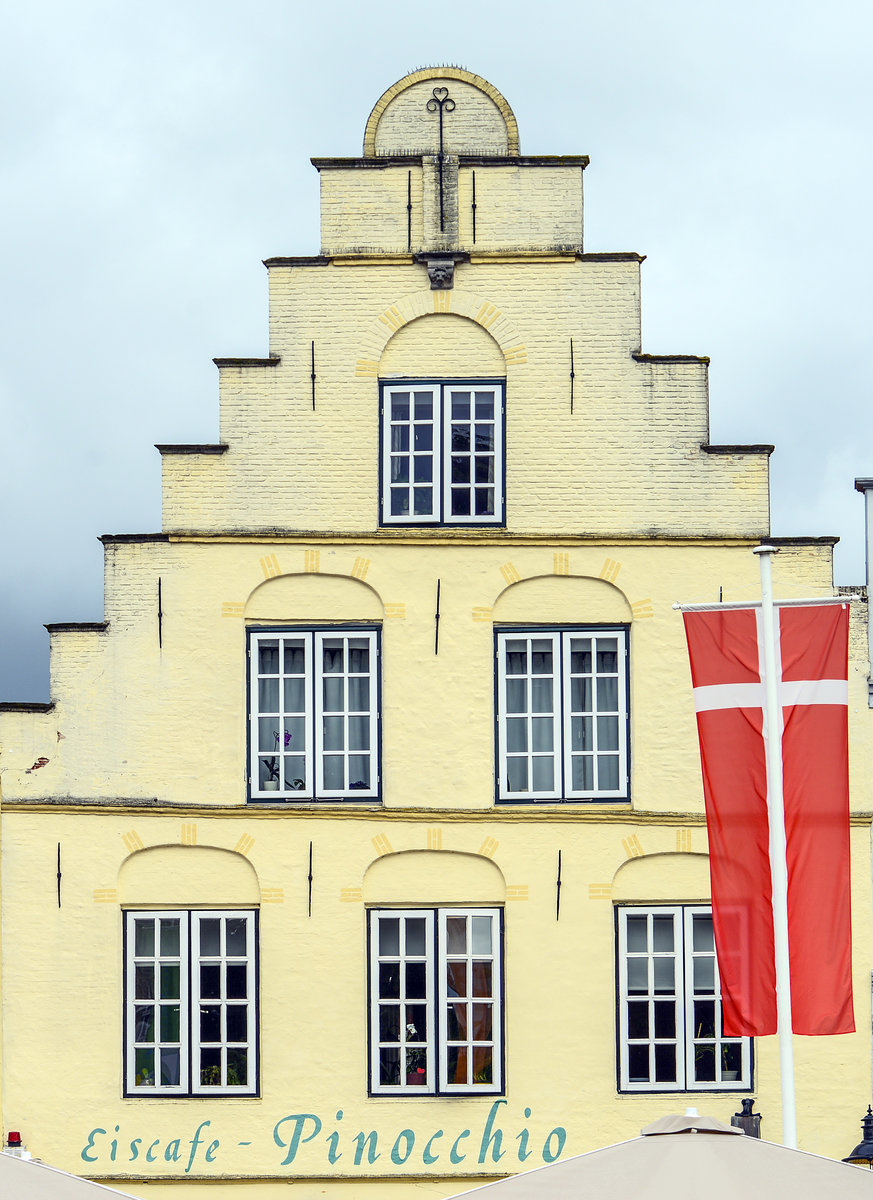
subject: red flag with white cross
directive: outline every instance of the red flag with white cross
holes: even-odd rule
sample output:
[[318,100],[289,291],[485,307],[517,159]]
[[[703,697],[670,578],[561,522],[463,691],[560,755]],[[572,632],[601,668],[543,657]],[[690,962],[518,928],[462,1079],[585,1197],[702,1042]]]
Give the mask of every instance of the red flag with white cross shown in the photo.
[[[792,1030],[805,1035],[854,1032],[851,969],[850,871],[848,773],[848,603],[776,605],[776,670],[781,726],[782,765],[788,883],[788,929]],[[766,763],[767,721],[761,608],[714,607],[707,611],[684,611],[698,726],[709,839],[714,928],[723,1002],[724,1033],[730,1037],[777,1033],[776,983]]]

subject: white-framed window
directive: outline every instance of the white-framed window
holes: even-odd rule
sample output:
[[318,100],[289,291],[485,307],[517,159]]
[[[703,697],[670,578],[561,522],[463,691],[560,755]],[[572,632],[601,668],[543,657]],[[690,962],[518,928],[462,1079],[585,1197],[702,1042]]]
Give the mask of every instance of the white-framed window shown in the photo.
[[370,910],[369,915],[370,967],[370,1090],[372,1094],[461,1094],[496,1093],[502,1092],[502,934],[500,909],[448,909]]
[[503,801],[613,799],[628,799],[627,632],[625,628],[582,627],[564,629],[506,630],[497,633],[498,799]]
[[382,388],[382,427],[383,431],[381,517],[382,524],[419,525],[435,524],[464,525],[498,525],[503,523],[504,465],[503,382],[463,380],[459,381],[383,383]]
[[751,1039],[724,1037],[718,970],[714,944],[711,908],[703,906],[663,906],[618,908],[619,1054],[620,1089],[624,1091],[714,1091],[751,1088]]
[[257,1039],[256,912],[180,910],[125,913],[125,1094],[141,1096],[178,1095],[255,1094],[257,1087]]
[[378,657],[378,633],[376,629],[327,627],[320,629],[262,629],[249,631],[250,790],[252,798],[305,800],[370,799],[379,795],[378,728],[379,698]]

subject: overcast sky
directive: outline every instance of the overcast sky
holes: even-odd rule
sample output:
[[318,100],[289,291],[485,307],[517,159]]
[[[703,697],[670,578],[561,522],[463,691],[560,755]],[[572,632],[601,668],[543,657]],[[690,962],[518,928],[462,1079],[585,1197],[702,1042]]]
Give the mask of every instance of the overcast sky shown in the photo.
[[863,583],[863,502],[852,480],[873,473],[871,309],[867,242],[873,181],[871,151],[873,6],[864,2],[638,0],[477,4],[447,0],[401,5],[263,0],[28,0],[0,17],[0,213],[0,492],[3,554],[0,581],[0,701],[49,699],[46,622],[102,619],[102,533],[159,531],[159,457],[153,443],[217,441],[217,374],[212,357],[266,354],[266,256],[318,253],[318,178],[309,156],[358,156],[368,113],[386,87],[415,67],[449,62],[482,74],[506,96],[518,119],[523,153],[589,153],[586,175],[586,249],[643,252],[643,350],[711,355],[711,440],[776,443],[771,465],[774,534],[839,535],[837,583]]

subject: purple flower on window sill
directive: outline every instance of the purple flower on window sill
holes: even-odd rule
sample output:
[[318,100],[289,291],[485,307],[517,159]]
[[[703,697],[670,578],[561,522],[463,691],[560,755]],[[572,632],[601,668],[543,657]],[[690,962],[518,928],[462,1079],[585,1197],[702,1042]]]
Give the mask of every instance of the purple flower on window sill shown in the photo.
[[276,753],[263,760],[268,773],[267,777],[268,781],[279,781],[279,757],[278,752],[280,745],[280,740],[283,740],[283,746],[287,750],[292,741],[292,735],[289,731],[285,731],[283,736],[281,732],[274,730],[274,748]]

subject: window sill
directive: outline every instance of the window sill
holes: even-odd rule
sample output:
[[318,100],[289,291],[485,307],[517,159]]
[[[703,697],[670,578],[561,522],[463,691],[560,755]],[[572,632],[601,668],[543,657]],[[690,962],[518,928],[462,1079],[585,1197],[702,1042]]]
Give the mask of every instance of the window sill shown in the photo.
[[382,806],[382,801],[380,797],[363,797],[355,795],[317,798],[307,797],[299,798],[292,794],[269,793],[262,795],[250,795],[247,800],[248,804],[263,805],[271,805],[285,807],[322,807],[335,805],[345,807],[351,806],[370,807],[377,808]]
[[623,805],[630,806],[631,801],[629,796],[613,797],[566,797],[556,798],[552,797],[540,799],[527,796],[517,798],[497,797],[495,803],[500,806],[507,805],[517,806],[526,805],[541,807],[548,805],[555,806],[578,805],[601,805],[606,806]]

